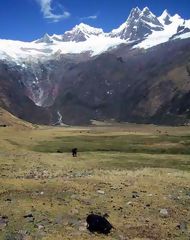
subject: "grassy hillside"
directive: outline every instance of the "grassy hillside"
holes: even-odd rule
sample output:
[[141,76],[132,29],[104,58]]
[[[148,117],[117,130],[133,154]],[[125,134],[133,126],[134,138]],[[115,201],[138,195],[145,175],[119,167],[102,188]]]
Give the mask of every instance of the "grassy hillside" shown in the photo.
[[[189,126],[176,128],[141,125],[127,125],[86,127],[82,128],[77,127],[53,128],[49,127],[31,128],[0,128],[0,239],[33,239],[53,240],[70,239],[113,239],[149,239],[153,240],[168,239],[189,239],[190,217],[190,189],[189,185],[190,179],[190,159],[189,154],[190,132]],[[115,228],[109,236],[103,236],[97,234],[93,235],[86,230],[85,219],[90,212],[108,214],[108,219]],[[80,150],[77,158],[71,157],[70,149],[76,147]]]
[[27,128],[33,128],[32,124],[31,124],[20,119],[19,119],[5,110],[0,107],[0,127],[15,127],[20,129]]

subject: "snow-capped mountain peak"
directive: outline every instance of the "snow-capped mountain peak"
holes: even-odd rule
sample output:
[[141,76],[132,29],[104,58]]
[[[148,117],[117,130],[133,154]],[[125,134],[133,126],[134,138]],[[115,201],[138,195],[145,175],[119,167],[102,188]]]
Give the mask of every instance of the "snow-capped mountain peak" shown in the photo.
[[161,15],[162,16],[158,17],[159,21],[164,25],[168,25],[171,24],[171,17],[172,17],[166,8]]
[[159,18],[149,10],[148,6],[141,10],[137,6],[131,10],[131,11],[126,21],[120,26],[109,33],[105,33],[101,28],[92,27],[84,23],[81,23],[72,28],[71,30],[59,35],[55,34],[51,36],[46,33],[42,38],[32,42],[26,42],[6,40],[0,40],[0,59],[5,59],[8,61],[16,62],[22,65],[22,62],[28,61],[32,62],[45,61],[49,58],[59,58],[60,55],[67,54],[79,54],[89,52],[87,53],[91,56],[97,55],[116,47],[121,44],[127,44],[133,42],[135,48],[149,48],[177,38],[190,38],[190,20],[185,20],[178,15],[171,16],[169,12],[166,9]]
[[35,41],[37,43],[44,43],[49,44],[53,43],[52,37],[48,34],[46,32],[42,38]]
[[163,12],[158,18],[160,20],[164,19],[168,17],[171,17],[171,15],[167,9],[166,8]]
[[150,11],[148,7],[146,7],[141,11],[138,7],[132,9],[126,22],[119,27],[119,28],[112,31],[110,35],[113,37],[119,37],[119,38],[131,41],[142,39],[146,37],[152,33],[152,31],[158,31],[163,30],[163,26],[155,15]]
[[63,42],[81,42],[85,41],[91,37],[91,36],[95,36],[104,35],[103,29],[99,28],[92,27],[86,24],[82,23],[79,24],[74,27],[69,31],[67,31],[63,34],[62,35],[58,35],[54,34],[51,36],[46,33],[42,38],[35,41],[37,43],[41,43],[52,44],[56,41]]
[[95,28],[83,23],[79,23],[81,24],[75,26],[72,30],[68,31],[65,32],[62,36],[62,41],[68,41],[81,42],[85,41],[92,36],[97,36],[105,34],[101,28]]
[[188,21],[183,19],[182,17],[177,14],[176,14],[173,16],[171,16],[167,10],[165,10],[160,17],[157,18],[160,23],[161,23],[163,27],[164,28],[159,31],[153,31],[147,38],[142,41],[136,46],[134,47],[144,48],[148,48],[167,42],[174,39],[181,38],[189,38],[190,36],[190,29],[188,26]]
[[116,29],[113,29],[110,34],[113,37],[120,37],[121,33],[128,27],[129,23],[131,20],[132,19],[138,19],[140,17],[141,11],[139,8],[140,7],[136,7],[132,9],[129,15],[129,16],[126,21],[122,24]]
[[171,20],[171,22],[175,22],[177,25],[177,23],[180,24],[185,24],[185,19],[183,19],[180,15],[176,14],[170,18]]
[[135,7],[137,8],[133,8],[130,13],[128,19],[133,18],[138,18],[141,13],[141,9],[140,11],[139,7]]
[[98,35],[103,34],[103,29],[99,28],[92,27],[86,24],[82,23],[79,23],[81,24],[75,26],[71,31],[75,31],[79,30],[90,35],[90,34],[94,35]]
[[[149,24],[151,28],[157,28],[154,30],[158,30],[158,27],[160,30],[160,27],[164,27],[162,25],[156,16],[156,15],[151,12],[148,7],[145,7],[142,11],[140,15],[140,19],[139,20],[143,21],[147,24]],[[153,26],[154,25],[156,26]]]
[[143,8],[143,10],[141,12],[141,16],[145,15],[146,16],[154,16],[155,18],[155,16],[150,10],[148,7],[147,7]]

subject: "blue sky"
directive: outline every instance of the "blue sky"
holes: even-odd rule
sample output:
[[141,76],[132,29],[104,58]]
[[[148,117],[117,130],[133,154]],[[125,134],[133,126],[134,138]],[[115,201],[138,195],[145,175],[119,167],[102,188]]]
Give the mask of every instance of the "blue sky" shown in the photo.
[[137,6],[141,8],[148,6],[153,13],[160,15],[164,9],[168,9],[171,14],[179,13],[183,18],[190,19],[190,0],[1,0],[0,13],[0,39],[12,39],[28,41],[34,40],[40,37],[45,33],[54,34],[52,33],[62,34],[67,30],[69,30],[77,24],[83,22],[95,27],[100,27],[104,29],[104,31],[109,31],[121,25],[127,18],[131,9]]

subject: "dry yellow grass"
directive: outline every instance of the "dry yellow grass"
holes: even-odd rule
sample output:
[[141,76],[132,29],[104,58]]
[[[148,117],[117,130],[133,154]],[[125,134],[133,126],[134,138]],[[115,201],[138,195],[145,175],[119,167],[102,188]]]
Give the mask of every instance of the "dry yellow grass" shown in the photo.
[[[157,240],[166,239],[173,239],[188,240],[190,236],[189,230],[190,226],[190,173],[185,168],[189,169],[190,161],[189,154],[164,154],[159,152],[155,154],[149,154],[145,152],[120,152],[100,151],[96,149],[80,152],[78,158],[73,158],[69,152],[58,153],[54,152],[48,152],[48,147],[43,151],[34,151],[36,145],[44,143],[50,146],[59,139],[66,141],[69,136],[81,140],[81,136],[90,137],[91,140],[103,137],[126,136],[127,141],[137,138],[148,139],[162,138],[169,134],[168,142],[152,143],[154,148],[159,148],[165,145],[176,147],[180,146],[182,139],[187,145],[188,141],[184,136],[188,137],[190,132],[188,127],[174,128],[130,124],[129,125],[82,127],[71,128],[47,127],[29,128],[15,127],[0,128],[0,216],[4,215],[8,217],[8,225],[0,230],[0,239],[25,239],[29,240],[38,239],[48,240],[71,239],[78,240],[87,239],[121,239]],[[88,233],[85,227],[85,218],[90,212],[110,214],[109,221],[116,227],[109,236]],[[165,218],[160,216],[160,209],[167,209],[169,215]],[[22,216],[32,212],[34,220],[30,221]],[[177,137],[176,143],[171,142],[174,132]],[[88,142],[84,145],[88,148]],[[103,194],[97,192],[103,190]]]

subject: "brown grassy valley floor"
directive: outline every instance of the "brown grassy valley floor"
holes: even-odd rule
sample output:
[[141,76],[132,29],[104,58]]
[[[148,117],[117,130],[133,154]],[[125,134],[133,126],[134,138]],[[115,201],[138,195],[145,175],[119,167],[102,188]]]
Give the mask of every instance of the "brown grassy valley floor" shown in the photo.
[[[14,126],[0,127],[0,239],[11,240],[31,240],[36,239],[51,240],[72,239],[77,240],[86,239],[105,239],[109,240],[140,239],[148,240],[175,239],[186,240],[190,239],[190,127],[175,128],[140,125],[100,125],[92,127],[32,127],[28,125],[22,127],[18,124]],[[110,215],[108,219],[114,226],[113,231],[107,236],[89,233],[86,227],[86,216],[91,212]],[[78,146],[79,154],[77,158],[71,157],[70,149]]]

